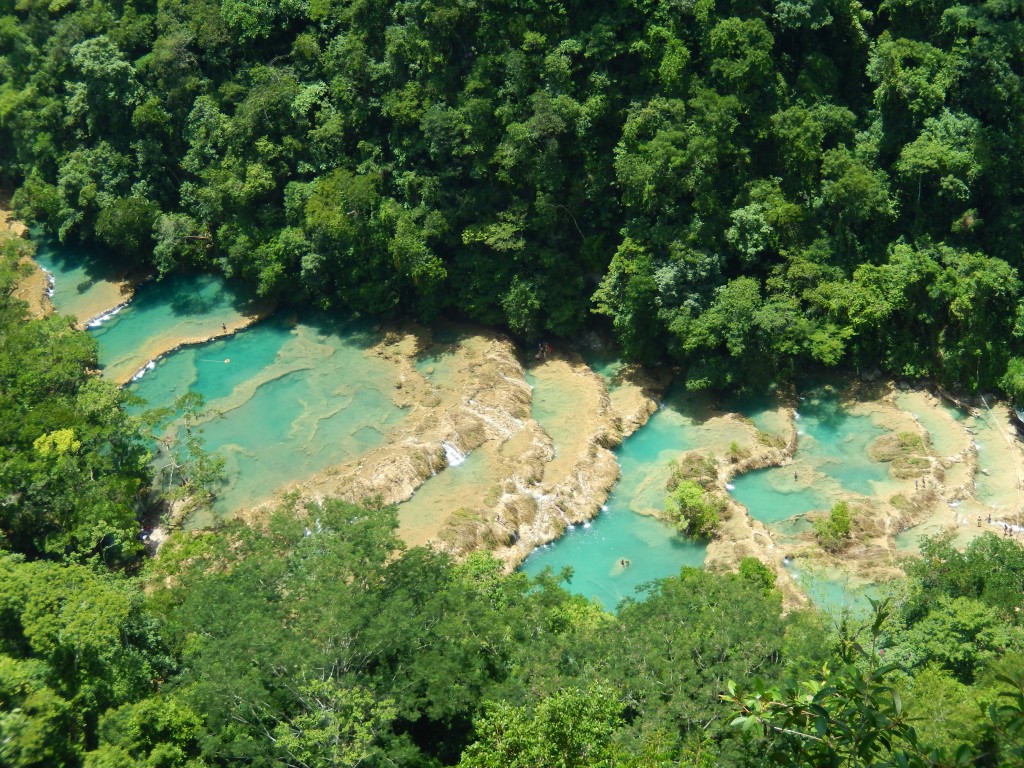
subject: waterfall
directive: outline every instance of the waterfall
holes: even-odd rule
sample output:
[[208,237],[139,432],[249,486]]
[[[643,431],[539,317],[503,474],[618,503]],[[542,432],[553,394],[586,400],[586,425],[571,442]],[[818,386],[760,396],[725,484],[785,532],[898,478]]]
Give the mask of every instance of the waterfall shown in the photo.
[[89,328],[98,328],[123,310],[128,306],[128,302],[126,302],[88,321],[87,326]]
[[454,467],[463,463],[466,459],[466,455],[453,445],[445,440],[442,444],[444,449],[447,462],[449,467]]

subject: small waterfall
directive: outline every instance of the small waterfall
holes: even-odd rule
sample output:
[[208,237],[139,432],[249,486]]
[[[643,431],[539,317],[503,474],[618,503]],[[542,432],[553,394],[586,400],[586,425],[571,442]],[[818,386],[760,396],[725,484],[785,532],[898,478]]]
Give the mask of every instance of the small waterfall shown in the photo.
[[151,360],[130,378],[132,382],[137,381],[143,377],[147,371],[155,370],[156,364],[156,360]]
[[575,530],[575,525],[571,523],[571,522],[560,507],[555,507],[563,522],[565,526],[565,530]]
[[128,306],[128,302],[126,302],[97,317],[90,320],[87,324],[87,328],[97,328],[99,327],[122,311]]
[[463,463],[466,459],[466,455],[453,445],[445,440],[442,444],[444,449],[447,462],[449,467],[454,467]]

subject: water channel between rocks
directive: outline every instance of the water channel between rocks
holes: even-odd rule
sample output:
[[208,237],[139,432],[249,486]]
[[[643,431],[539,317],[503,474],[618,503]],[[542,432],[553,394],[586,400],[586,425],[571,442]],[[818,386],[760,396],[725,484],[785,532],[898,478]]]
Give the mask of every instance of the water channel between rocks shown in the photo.
[[[592,522],[570,528],[561,539],[532,553],[523,564],[522,571],[535,576],[548,567],[557,573],[567,566],[573,569],[573,577],[565,586],[571,591],[597,600],[612,611],[624,597],[637,597],[637,589],[647,582],[677,574],[682,566],[700,567],[705,559],[706,545],[681,538],[670,525],[651,515],[663,507],[667,483],[671,473],[670,463],[683,452],[700,445],[700,428],[686,414],[682,402],[669,399],[639,430],[625,440],[616,453],[622,474],[601,512]],[[549,398],[534,390],[541,405],[539,415],[542,425],[552,418],[543,405]]]
[[[400,533],[413,545],[434,539],[447,516],[485,524],[499,501],[521,494],[535,498],[539,510],[546,497],[586,473],[578,458],[594,452],[593,433],[581,428],[590,410],[601,408],[596,390],[616,401],[623,365],[607,357],[582,370],[562,361],[526,373],[506,365],[499,379],[532,390],[532,417],[513,408],[502,418],[459,396],[467,381],[478,378],[494,352],[481,340],[477,357],[467,361],[464,335],[435,332],[430,354],[419,354],[403,375],[393,361],[371,352],[382,336],[365,324],[276,317],[217,340],[196,342],[247,325],[254,316],[249,302],[219,279],[195,275],[142,284],[130,304],[93,327],[105,375],[121,383],[139,372],[130,388],[154,407],[167,407],[188,390],[204,395],[208,412],[202,427],[207,448],[225,457],[228,480],[209,512],[192,516],[187,524],[200,527],[271,498],[280,489],[369,454],[395,435],[411,407],[394,393],[409,376],[419,376],[443,408],[475,412],[478,427],[490,433],[462,452],[456,435],[439,445],[448,461],[430,458],[427,479],[399,509]],[[521,567],[528,574],[571,566],[574,574],[568,588],[613,608],[648,582],[705,562],[707,546],[681,537],[656,515],[663,508],[672,461],[691,448],[721,457],[756,454],[765,438],[778,440],[794,426],[798,433],[798,451],[785,465],[738,475],[728,489],[784,548],[809,540],[807,513],[825,512],[839,499],[851,499],[889,518],[896,503],[918,510],[909,530],[879,531],[874,547],[914,551],[923,536],[953,529],[960,544],[980,532],[963,521],[982,515],[1009,518],[1020,506],[1019,452],[1006,432],[1005,409],[965,415],[915,391],[899,393],[889,401],[848,402],[825,386],[803,392],[794,423],[775,398],[732,399],[722,403],[671,389],[660,408],[614,452],[622,474],[596,519],[569,526],[562,538],[531,553]],[[91,317],[124,302],[98,258],[43,248],[39,261],[56,276],[53,303],[57,310]],[[932,465],[946,483],[938,497],[925,498],[937,511],[928,515],[913,476],[893,477],[887,464],[870,460],[867,448],[883,434],[910,430],[927,436]],[[800,561],[785,571],[821,605],[849,604],[863,592],[864,578]],[[974,477],[969,459],[976,454],[981,473]],[[168,463],[167,448],[156,456],[156,466]]]

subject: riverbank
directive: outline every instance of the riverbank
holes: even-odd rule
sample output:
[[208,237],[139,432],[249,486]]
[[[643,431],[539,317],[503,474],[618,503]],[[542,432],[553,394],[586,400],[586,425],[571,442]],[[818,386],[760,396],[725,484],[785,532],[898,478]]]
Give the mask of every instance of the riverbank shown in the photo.
[[[525,359],[509,337],[473,328],[428,329],[393,325],[363,354],[386,364],[389,373],[380,384],[406,413],[380,446],[286,488],[308,501],[337,496],[357,503],[371,497],[399,505],[399,534],[408,545],[432,545],[459,557],[478,549],[490,550],[512,571],[536,548],[557,540],[569,527],[587,523],[599,513],[621,472],[613,449],[657,410],[669,379],[627,368],[610,384],[571,350],[554,350],[542,359]],[[744,557],[755,557],[774,571],[788,609],[806,603],[805,583],[813,572],[858,584],[883,582],[902,574],[902,564],[922,537],[952,530],[959,544],[997,526],[1001,510],[990,501],[1017,493],[1021,446],[993,425],[1009,416],[1003,405],[973,416],[956,414],[927,392],[881,383],[852,383],[836,380],[821,390],[839,413],[873,427],[855,441],[861,462],[873,466],[872,479],[857,492],[844,488],[827,474],[836,471],[810,454],[800,419],[801,398],[790,392],[753,420],[732,410],[740,406],[708,396],[685,394],[687,440],[699,446],[692,452],[714,457],[716,491],[727,503],[718,535],[708,543],[705,567],[735,570]],[[780,476],[787,494],[815,490],[826,499],[811,511],[777,523],[762,521],[731,495],[733,480],[771,467],[786,467]],[[840,500],[850,504],[854,531],[841,553],[827,553],[816,543],[810,523]],[[667,488],[659,481],[635,495],[637,512],[661,517]],[[250,523],[260,524],[272,500],[241,513]],[[979,477],[991,486],[988,497],[977,488]]]
[[[44,317],[53,311],[48,297],[49,283],[47,275],[31,258],[26,257],[21,260],[21,265],[29,269],[28,273],[20,279],[11,296],[27,304],[29,315],[34,318]],[[28,228],[24,223],[14,218],[10,206],[10,193],[0,190],[0,237],[7,238],[28,239]]]
[[[189,279],[180,275],[156,283],[150,271],[112,269],[92,251],[37,246],[35,259],[26,261],[32,270],[19,284],[15,296],[27,302],[33,317],[45,316],[55,311],[75,317],[78,329],[95,331],[104,345],[108,327],[119,322],[121,314],[137,309],[136,296],[163,291],[170,282]],[[119,345],[122,349],[115,357],[105,352],[104,377],[123,387],[147,365],[181,348],[232,335],[273,314],[277,308],[273,301],[257,299],[246,302],[240,310],[231,307],[207,317],[204,312],[185,309],[195,298],[191,290],[188,295],[173,300],[170,316],[152,323],[152,331],[144,333],[133,331],[132,338]],[[27,236],[28,232],[24,225],[11,229],[8,211],[4,210],[6,227]]]

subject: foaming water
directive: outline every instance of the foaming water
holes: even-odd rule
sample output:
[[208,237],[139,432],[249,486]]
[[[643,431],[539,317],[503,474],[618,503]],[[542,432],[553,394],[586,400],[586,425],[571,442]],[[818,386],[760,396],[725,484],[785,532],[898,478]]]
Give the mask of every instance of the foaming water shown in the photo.
[[587,526],[578,526],[550,545],[534,551],[523,563],[522,571],[534,576],[550,566],[556,573],[566,566],[573,568],[574,576],[566,586],[570,591],[595,599],[611,611],[624,597],[637,597],[637,588],[650,581],[676,575],[683,566],[702,566],[706,553],[706,545],[679,536],[673,527],[659,519],[639,511],[655,512],[663,508],[667,482],[671,474],[670,460],[678,458],[682,452],[701,445],[703,427],[697,423],[688,407],[693,402],[682,396],[669,398],[665,406],[652,415],[649,421],[626,440],[617,452],[622,474],[601,513]]
[[141,369],[150,360],[174,348],[183,341],[204,339],[219,334],[228,325],[238,324],[244,317],[247,303],[241,292],[217,277],[206,275],[174,276],[158,282],[150,282],[140,286],[133,301],[121,310],[107,315],[90,329],[100,346],[100,358],[105,375],[115,381],[125,381]]
[[74,316],[83,324],[123,303],[124,298],[115,280],[119,270],[112,263],[109,255],[94,249],[70,245],[62,245],[48,238],[36,237],[37,248],[35,260],[52,278],[51,302],[57,312]]
[[218,494],[211,513],[194,516],[188,523],[196,527],[272,497],[280,488],[350,459],[381,444],[387,432],[401,421],[403,413],[388,396],[393,373],[385,362],[365,352],[378,338],[358,325],[291,323],[273,318],[232,336],[200,345],[182,348],[158,361],[152,371],[131,385],[131,391],[148,401],[150,407],[169,406],[178,397],[190,391],[202,394],[210,415],[201,425],[208,450],[217,452],[226,459],[227,482]]
[[442,443],[445,454],[447,463],[449,467],[459,466],[466,461],[466,455],[453,445],[446,441]]

